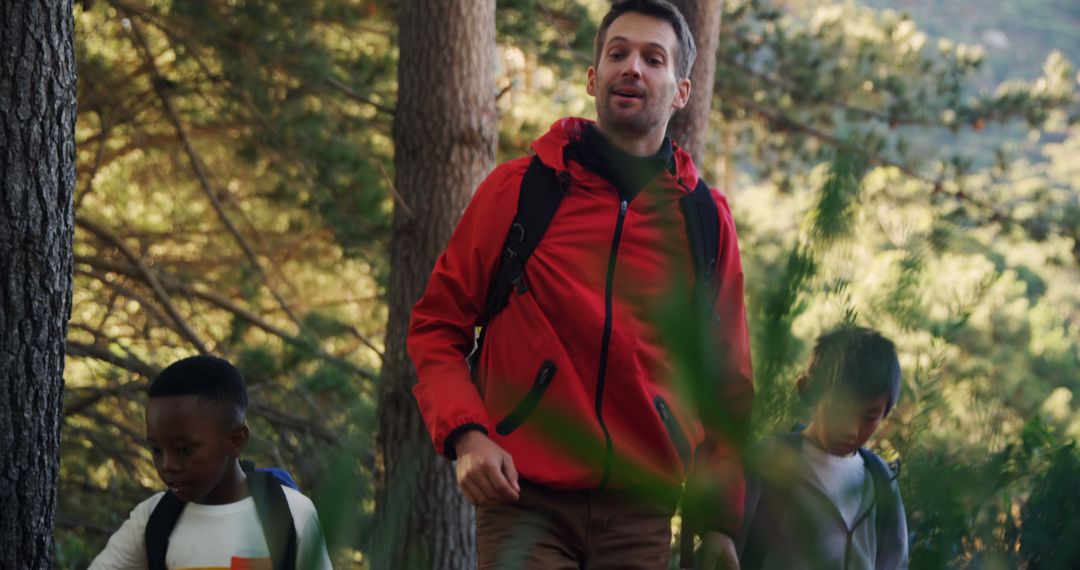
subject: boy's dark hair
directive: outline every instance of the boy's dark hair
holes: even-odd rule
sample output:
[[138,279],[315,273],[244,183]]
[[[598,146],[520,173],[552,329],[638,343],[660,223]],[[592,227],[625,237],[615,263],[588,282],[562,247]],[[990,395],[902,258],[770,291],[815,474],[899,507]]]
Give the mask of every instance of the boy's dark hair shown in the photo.
[[192,395],[209,404],[219,406],[226,410],[232,410],[241,421],[245,415],[248,403],[247,389],[239,370],[227,360],[209,355],[200,355],[181,359],[168,366],[155,377],[149,387],[148,394],[150,398],[174,396],[187,396]]
[[617,18],[627,13],[637,13],[662,19],[670,23],[675,32],[677,43],[677,52],[675,56],[675,70],[677,79],[688,78],[697,54],[695,42],[686,20],[677,7],[666,0],[623,0],[614,2],[611,8],[602,20],[595,39],[594,52],[594,65],[598,66],[606,37],[607,30]]
[[886,395],[888,399],[884,414],[888,414],[898,399],[901,385],[901,372],[894,343],[876,331],[862,326],[844,325],[818,337],[808,367],[799,382],[799,394],[806,404],[814,407],[822,398],[843,394],[854,396],[857,400],[867,400]]

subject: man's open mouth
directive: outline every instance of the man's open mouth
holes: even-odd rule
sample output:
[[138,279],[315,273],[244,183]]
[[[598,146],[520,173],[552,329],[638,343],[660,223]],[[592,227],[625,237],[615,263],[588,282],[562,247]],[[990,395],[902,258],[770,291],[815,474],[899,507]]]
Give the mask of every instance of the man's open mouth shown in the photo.
[[643,98],[643,93],[637,90],[625,88],[617,88],[612,90],[612,93],[616,95],[621,97],[638,99]]

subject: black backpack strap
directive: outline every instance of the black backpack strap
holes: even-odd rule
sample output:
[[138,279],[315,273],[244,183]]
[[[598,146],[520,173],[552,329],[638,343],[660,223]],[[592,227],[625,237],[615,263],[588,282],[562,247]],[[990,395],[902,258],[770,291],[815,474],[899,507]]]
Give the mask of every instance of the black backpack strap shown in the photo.
[[253,498],[270,554],[273,570],[294,570],[296,566],[297,550],[297,534],[285,493],[279,481],[270,473],[259,471],[248,471],[247,478],[250,493]]
[[515,217],[504,243],[503,250],[489,284],[484,308],[477,325],[484,327],[469,358],[470,365],[475,370],[486,332],[486,325],[507,306],[512,291],[522,294],[529,289],[524,279],[524,266],[549,226],[569,185],[569,175],[566,171],[559,173],[544,164],[538,156],[534,156],[521,182]]
[[711,291],[714,286],[719,253],[719,211],[709,186],[703,179],[699,178],[693,190],[680,200],[684,218],[696,275],[703,294]]
[[507,305],[511,291],[515,290],[520,294],[528,290],[524,280],[524,266],[545,233],[561,201],[569,182],[567,173],[556,175],[555,170],[545,165],[538,156],[534,156],[522,180],[516,214],[504,244],[503,252],[489,286],[484,311],[479,324],[484,326]]
[[151,513],[144,532],[144,536],[149,570],[166,570],[166,555],[168,550],[169,538],[186,504],[170,492],[166,492]]

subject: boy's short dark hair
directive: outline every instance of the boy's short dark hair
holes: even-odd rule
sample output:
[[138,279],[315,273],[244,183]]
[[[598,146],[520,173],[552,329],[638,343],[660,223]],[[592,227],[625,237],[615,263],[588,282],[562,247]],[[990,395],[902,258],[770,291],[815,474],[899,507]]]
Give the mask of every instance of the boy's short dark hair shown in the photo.
[[888,400],[885,409],[886,416],[899,398],[901,379],[901,372],[894,343],[876,331],[862,326],[844,325],[818,337],[807,369],[800,383],[800,395],[805,403],[814,406],[824,397],[831,397],[842,394],[853,396],[859,400],[870,400],[886,394]]
[[241,421],[245,415],[248,403],[248,394],[242,375],[236,367],[224,359],[208,355],[198,355],[179,360],[165,368],[154,378],[149,387],[148,394],[150,398],[174,396],[197,396],[200,400],[227,410],[232,410]]
[[607,30],[617,18],[627,13],[637,13],[662,19],[670,23],[675,32],[677,43],[677,52],[675,56],[675,70],[677,79],[688,78],[697,54],[694,38],[684,17],[677,7],[666,0],[621,0],[613,3],[611,8],[601,21],[594,43],[594,65],[598,66],[606,37]]

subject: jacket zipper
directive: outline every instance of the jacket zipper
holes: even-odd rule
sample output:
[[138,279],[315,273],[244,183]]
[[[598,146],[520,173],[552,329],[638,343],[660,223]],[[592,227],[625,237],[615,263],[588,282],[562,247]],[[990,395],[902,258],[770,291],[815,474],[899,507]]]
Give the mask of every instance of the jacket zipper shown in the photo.
[[812,492],[816,494],[832,507],[831,511],[839,525],[844,530],[846,540],[844,562],[844,569],[849,568],[852,556],[853,540],[853,535],[856,529],[868,518],[870,514],[876,512],[877,504],[876,496],[869,508],[861,513],[853,522],[849,529],[838,508],[826,494],[816,487],[808,482],[802,483]]
[[683,473],[685,474],[690,466],[690,447],[687,439],[677,420],[671,412],[664,399],[659,395],[654,397],[654,405],[668,432],[670,438],[678,453],[683,465]]
[[598,488],[603,490],[608,483],[613,456],[613,441],[604,421],[602,411],[602,403],[613,318],[613,290],[617,253],[624,223],[628,208],[628,200],[622,199],[620,203],[618,216],[612,243],[607,271],[605,291],[605,320],[602,339],[595,402],[596,417],[605,437],[606,444],[602,478]]
[[549,386],[556,370],[556,366],[551,360],[542,362],[532,385],[520,403],[501,421],[496,426],[496,431],[499,435],[507,436],[521,425],[537,408],[541,399]]

